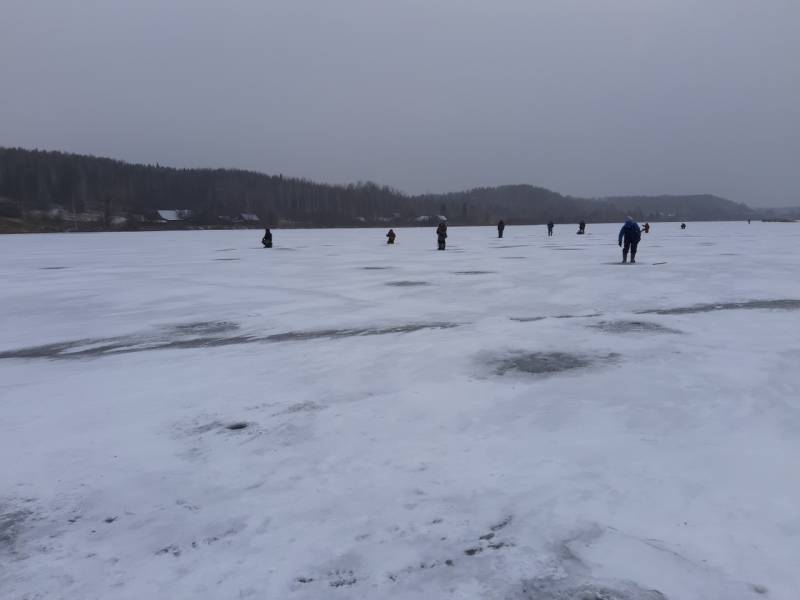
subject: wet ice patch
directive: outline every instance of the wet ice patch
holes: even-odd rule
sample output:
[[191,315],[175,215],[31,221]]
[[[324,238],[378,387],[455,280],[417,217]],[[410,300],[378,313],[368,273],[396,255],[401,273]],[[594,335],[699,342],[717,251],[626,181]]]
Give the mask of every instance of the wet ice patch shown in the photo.
[[33,515],[32,511],[25,509],[12,509],[4,506],[0,506],[0,552],[7,552],[14,553],[16,549],[16,543],[24,527],[25,522]]
[[389,286],[400,287],[408,287],[425,286],[430,285],[429,282],[421,281],[394,281],[390,282],[386,282],[385,285]]
[[774,299],[772,300],[752,300],[740,302],[712,303],[698,304],[686,307],[667,308],[638,311],[637,314],[648,314],[671,315],[692,314],[728,310],[752,310],[761,309],[784,310],[800,310],[800,300],[796,299]]
[[603,582],[591,580],[577,580],[571,577],[559,578],[546,577],[527,580],[523,581],[507,598],[511,600],[667,600],[666,596],[657,590],[645,589],[634,583],[621,581]]
[[388,270],[392,268],[393,267],[385,266],[364,266],[366,267],[361,267],[362,270]]
[[622,320],[618,321],[604,321],[594,324],[588,326],[609,333],[656,333],[677,334],[682,332],[676,329],[670,328],[653,322],[632,320]]
[[429,329],[447,329],[459,326],[455,323],[439,322],[441,323],[411,324],[380,328],[364,328],[299,331],[289,332],[267,336],[264,340],[273,342],[286,341],[302,341],[327,338],[332,339],[360,336],[382,335],[396,333],[409,333]]
[[409,333],[429,329],[446,329],[460,326],[455,323],[442,322],[405,324],[397,326],[297,331],[266,335],[246,334],[230,335],[238,330],[238,324],[223,321],[193,323],[170,326],[161,334],[145,334],[71,341],[17,349],[0,352],[0,359],[79,359],[165,349],[194,349],[258,343],[273,343],[322,339],[336,339],[350,337]]
[[517,352],[489,361],[495,375],[504,375],[508,373],[524,373],[538,375],[544,375],[573,370],[587,368],[595,364],[608,362],[617,356],[612,354],[602,356],[563,352]]
[[466,271],[459,271],[455,272],[455,274],[460,275],[478,275],[491,274],[495,272],[493,271],[473,270],[470,270]]

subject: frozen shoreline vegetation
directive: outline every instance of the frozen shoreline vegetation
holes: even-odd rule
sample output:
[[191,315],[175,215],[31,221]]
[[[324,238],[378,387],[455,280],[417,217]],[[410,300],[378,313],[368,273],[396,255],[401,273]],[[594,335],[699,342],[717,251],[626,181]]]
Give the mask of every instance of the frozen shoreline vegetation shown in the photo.
[[588,224],[586,236],[575,236],[576,226],[520,227],[510,222],[502,240],[493,228],[450,228],[446,252],[437,252],[434,230],[397,228],[397,244],[388,247],[380,230],[274,230],[275,248],[260,249],[259,231],[209,231],[0,237],[0,407],[0,453],[0,595],[4,598],[256,598],[497,598],[505,600],[641,600],[792,599],[800,585],[797,567],[800,430],[800,280],[795,225],[730,223],[656,224],[640,245],[637,265],[618,265],[617,226]]

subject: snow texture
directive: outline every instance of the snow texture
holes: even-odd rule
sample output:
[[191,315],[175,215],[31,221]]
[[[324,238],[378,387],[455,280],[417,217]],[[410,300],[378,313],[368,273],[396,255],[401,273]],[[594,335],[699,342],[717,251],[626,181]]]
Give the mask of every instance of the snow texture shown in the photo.
[[448,250],[437,252],[434,228],[397,230],[397,244],[386,245],[382,230],[274,230],[275,249],[262,249],[259,231],[0,236],[0,453],[0,597],[4,599],[397,599],[438,598],[524,600],[795,600],[800,587],[800,264],[797,253],[800,224],[726,223],[657,224],[642,239],[636,265],[619,265],[618,226],[589,224],[585,236],[575,236],[576,225],[557,225],[552,239],[543,227],[508,227],[501,241],[493,228],[449,228]]

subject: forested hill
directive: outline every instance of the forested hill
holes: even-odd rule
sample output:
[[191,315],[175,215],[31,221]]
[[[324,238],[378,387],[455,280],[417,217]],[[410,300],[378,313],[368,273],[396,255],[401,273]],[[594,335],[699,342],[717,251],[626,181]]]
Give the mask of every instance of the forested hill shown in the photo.
[[640,220],[721,220],[744,219],[754,215],[750,208],[713,196],[626,197],[587,199],[565,196],[543,188],[526,185],[480,188],[456,193],[409,196],[391,188],[367,182],[344,186],[321,184],[302,179],[231,169],[178,169],[152,165],[131,164],[111,159],[54,152],[0,148],[0,218],[5,231],[155,227],[275,226],[425,225],[443,214],[454,224],[485,225],[502,218],[510,223],[525,224],[544,223],[551,219],[557,222],[617,222],[629,214]]

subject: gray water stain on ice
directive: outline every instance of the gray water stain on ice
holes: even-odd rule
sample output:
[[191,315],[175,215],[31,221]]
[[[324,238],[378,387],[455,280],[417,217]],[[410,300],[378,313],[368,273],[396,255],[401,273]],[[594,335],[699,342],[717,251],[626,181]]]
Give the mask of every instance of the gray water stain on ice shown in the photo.
[[409,287],[426,286],[430,285],[429,282],[421,281],[391,281],[384,284],[388,286],[401,287]]
[[0,552],[6,551],[14,553],[16,548],[16,543],[21,533],[25,523],[32,515],[32,511],[25,509],[0,507],[0,510],[4,509],[6,510],[0,513]]
[[682,333],[681,331],[652,322],[631,320],[620,320],[618,321],[603,321],[599,323],[589,325],[590,328],[598,329],[608,333],[655,333],[678,334]]
[[686,307],[667,308],[638,311],[637,314],[648,314],[671,315],[693,314],[726,310],[753,310],[762,309],[785,310],[800,310],[800,300],[796,299],[773,299],[771,300],[751,300],[739,302],[711,303],[698,304]]
[[514,591],[507,596],[507,600],[667,600],[666,596],[658,591],[643,588],[634,583],[621,581],[607,582],[588,580],[581,581],[571,577],[560,578],[547,577],[527,580],[520,583]]
[[457,323],[444,322],[403,324],[395,326],[295,331],[266,335],[260,335],[255,333],[230,335],[240,328],[236,323],[216,321],[175,325],[167,327],[162,334],[144,334],[79,340],[49,344],[0,352],[0,359],[78,359],[159,350],[189,349],[219,347],[243,344],[288,342],[408,333],[426,330],[448,329],[458,327]]
[[454,274],[461,275],[478,275],[491,274],[495,272],[493,271],[475,270],[469,270],[465,271],[458,271],[454,272]]
[[609,362],[618,356],[613,354],[600,356],[565,352],[516,352],[509,355],[497,358],[489,362],[496,375],[503,375],[514,372],[543,375],[584,368],[600,363]]

